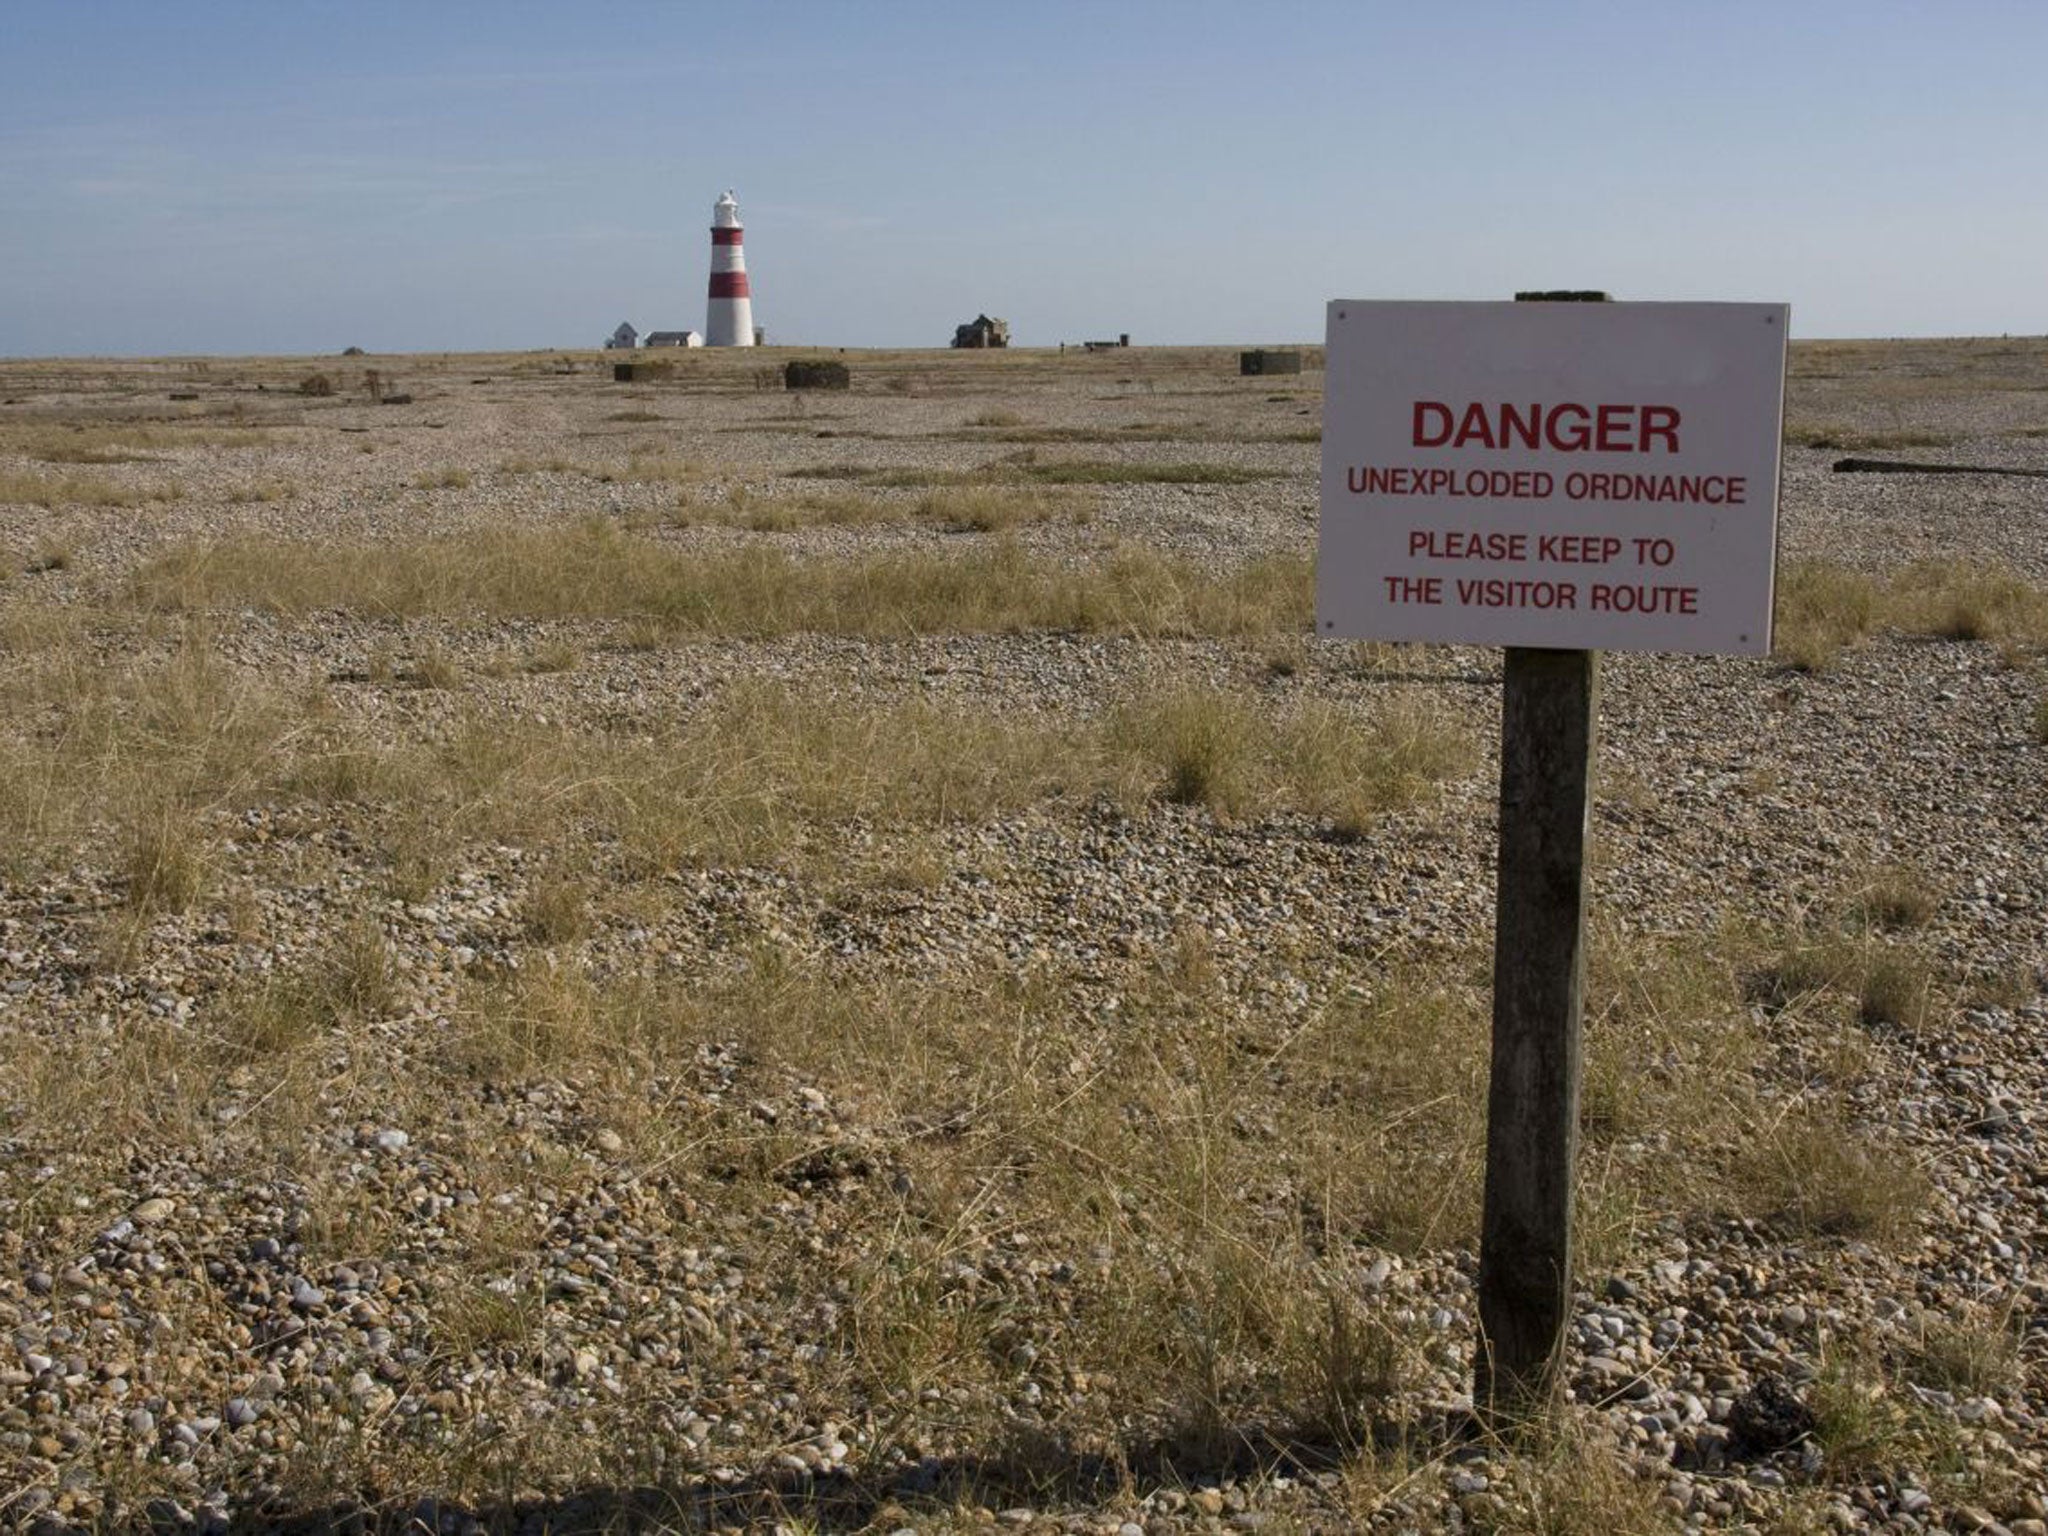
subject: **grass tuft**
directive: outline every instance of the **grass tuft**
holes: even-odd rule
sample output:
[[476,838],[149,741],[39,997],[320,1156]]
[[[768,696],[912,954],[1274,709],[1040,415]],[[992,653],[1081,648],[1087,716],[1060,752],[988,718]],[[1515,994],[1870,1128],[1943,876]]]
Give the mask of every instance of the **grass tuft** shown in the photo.
[[1918,870],[1896,866],[1876,869],[1851,895],[1848,914],[1863,925],[1888,932],[1897,932],[1924,927],[1934,916],[1938,903],[1926,876]]
[[1782,571],[1778,587],[1776,639],[1778,657],[1792,670],[1814,673],[1826,670],[1845,648],[1864,639],[1878,623],[1880,587],[1869,575],[1836,565],[1814,562],[1793,562]]
[[146,814],[129,829],[121,856],[118,877],[128,906],[140,913],[184,913],[196,903],[206,883],[210,849],[190,814],[168,806]]
[[1904,1237],[1930,1203],[1931,1184],[1912,1158],[1826,1110],[1794,1105],[1763,1126],[1744,1147],[1738,1161],[1738,1183],[1747,1207],[1795,1235],[1894,1241]]

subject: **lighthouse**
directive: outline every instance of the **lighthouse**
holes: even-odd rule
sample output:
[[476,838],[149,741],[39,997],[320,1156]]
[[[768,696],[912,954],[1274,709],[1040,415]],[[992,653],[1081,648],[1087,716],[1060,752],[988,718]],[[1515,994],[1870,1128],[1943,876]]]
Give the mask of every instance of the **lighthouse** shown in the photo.
[[734,194],[729,190],[715,203],[707,319],[705,335],[708,346],[752,346],[755,338],[751,310],[750,290],[742,246],[743,231]]

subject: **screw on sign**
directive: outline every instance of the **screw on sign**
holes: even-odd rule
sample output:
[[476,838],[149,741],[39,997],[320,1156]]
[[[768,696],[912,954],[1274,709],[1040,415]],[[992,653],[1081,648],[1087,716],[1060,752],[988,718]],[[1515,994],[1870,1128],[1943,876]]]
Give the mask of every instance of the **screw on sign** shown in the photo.
[[1769,650],[1788,311],[1783,305],[1612,305],[1599,292],[1519,294],[1517,304],[1332,303],[1329,312],[1317,611],[1319,632],[1352,638],[1505,645],[1492,1044],[1474,1401],[1486,1416],[1513,1420],[1554,1394],[1571,1295],[1586,894],[1584,866],[1601,649],[1758,654]]

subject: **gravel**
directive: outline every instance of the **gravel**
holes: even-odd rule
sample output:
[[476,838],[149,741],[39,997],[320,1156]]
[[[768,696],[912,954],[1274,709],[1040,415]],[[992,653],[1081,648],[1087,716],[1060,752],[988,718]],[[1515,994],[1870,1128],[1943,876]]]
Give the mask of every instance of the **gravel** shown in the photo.
[[[1357,1254],[1357,1288],[1403,1327],[1439,1340],[1397,1406],[1425,1461],[1361,1505],[1359,1468],[1297,1455],[1137,1458],[1116,1477],[1075,1451],[1042,1498],[983,1504],[971,1458],[907,1453],[786,1384],[839,1307],[828,1264],[777,1271],[775,1257],[829,1251],[841,1191],[887,1163],[895,1128],[868,1124],[850,1083],[745,1078],[737,1040],[667,1071],[672,1113],[733,1114],[840,1146],[767,1210],[681,1209],[628,1126],[593,1117],[575,1080],[489,1080],[426,1111],[356,1101],[340,1072],[316,1095],[292,1160],[244,1165],[225,1133],[281,1080],[250,1072],[206,1099],[220,1145],[168,1114],[166,1139],[61,1155],[16,1130],[25,1109],[0,1089],[0,1523],[200,1530],[318,1511],[350,1477],[347,1444],[391,1421],[484,1442],[513,1423],[630,1424],[666,1459],[641,1469],[707,1523],[737,1525],[844,1504],[884,1530],[946,1520],[1043,1530],[1467,1529],[1522,1518],[1537,1473],[1506,1447],[1461,1439],[1475,1312],[1469,1250]],[[1800,924],[1875,866],[1910,867],[1935,901],[1917,940],[1962,987],[1936,1027],[1872,1031],[1859,1115],[1926,1172],[1933,1195],[1901,1242],[1789,1235],[1753,1218],[1656,1222],[1616,1270],[1582,1274],[1564,1364],[1579,1431],[1695,1530],[1804,1519],[1832,1529],[2044,1529],[2047,1513],[2047,1180],[2038,1121],[2048,1079],[2048,748],[2040,739],[2041,669],[1988,644],[1878,636],[1811,676],[1740,658],[1604,658],[1594,904],[1624,938]],[[89,473],[182,494],[127,513],[0,504],[0,551],[69,545],[64,568],[11,577],[4,594],[85,610],[154,550],[238,531],[370,541],[590,516],[644,522],[680,548],[764,539],[819,560],[880,548],[956,549],[972,537],[906,523],[755,536],[718,523],[663,524],[680,487],[512,463],[622,464],[635,448],[690,462],[693,494],[778,499],[834,483],[782,478],[807,465],[970,468],[1004,455],[1229,464],[1272,476],[1240,485],[1107,485],[1093,520],[1021,529],[1028,549],[1081,562],[1120,539],[1219,564],[1313,548],[1317,446],[1277,439],[1313,424],[1314,388],[1228,377],[1221,356],[1134,355],[973,368],[940,358],[900,393],[856,358],[854,393],[817,403],[759,391],[731,358],[706,362],[720,388],[630,389],[512,359],[400,362],[405,407],[290,394],[301,364],[0,366],[1,424],[129,418],[189,382],[207,423],[260,422],[261,446],[171,448]],[[657,905],[599,921],[573,951],[590,975],[718,973],[768,940],[846,980],[1042,971],[1109,996],[1131,964],[1192,928],[1251,1005],[1284,1020],[1321,1004],[1340,962],[1483,947],[1490,933],[1494,763],[1485,751],[1435,797],[1346,844],[1296,814],[1224,822],[1196,808],[1056,804],[918,835],[939,876],[853,900],[803,862],[665,871]],[[240,673],[302,685],[368,674],[376,654],[486,656],[560,639],[583,657],[564,674],[466,675],[451,691],[332,683],[340,708],[401,740],[483,707],[597,729],[654,729],[747,675],[880,700],[918,696],[1050,717],[1103,710],[1147,676],[1191,674],[1291,697],[1372,698],[1389,676],[1351,648],[1303,638],[1290,671],[1256,645],[1039,633],[861,642],[813,635],[628,648],[611,624],[217,614],[210,642]],[[317,956],[350,914],[374,915],[401,994],[352,1048],[433,1032],[465,977],[552,963],[515,924],[538,861],[515,842],[463,842],[445,879],[416,901],[384,893],[373,821],[258,806],[226,828],[228,869],[260,910],[253,940],[214,910],[155,921],[126,961],[92,961],[120,888],[103,849],[0,872],[0,1053],[204,1022],[221,989]],[[1782,554],[1889,572],[1922,557],[1994,561],[2048,584],[2048,481],[1833,474],[1830,448],[1791,448],[1784,478]],[[1845,1349],[1898,1357],[1931,1321],[1973,1308],[2012,1318],[2019,1368],[1997,1391],[1912,1383],[1897,1394],[1949,1438],[1969,1475],[1944,1482],[1827,1462],[1815,1448],[1813,1401]],[[2019,385],[1966,387],[1982,359],[1929,346],[1801,354],[1793,412],[1877,433],[1897,428],[1901,380],[1963,378],[1924,403],[1949,442],[1912,456],[2041,468],[2048,350],[2018,353]],[[389,1529],[562,1528],[635,1509],[633,1488],[511,1488],[498,1506],[442,1504],[395,1466],[366,1509]],[[1498,656],[1445,647],[1407,654],[1397,670],[1488,742],[1497,705]],[[975,1284],[1049,1308],[1086,1253],[1045,1251],[1024,1234],[958,1259]],[[1038,425],[1183,428],[1189,441],[1022,445],[967,423],[996,404]],[[1022,1339],[1018,1432],[1058,1438],[1062,1384],[1034,1373]],[[538,1316],[532,1349],[451,1346],[512,1316]],[[887,827],[847,835],[848,867],[903,854]],[[133,627],[95,639],[109,660],[161,642]],[[470,471],[469,486],[418,486],[450,465]]]

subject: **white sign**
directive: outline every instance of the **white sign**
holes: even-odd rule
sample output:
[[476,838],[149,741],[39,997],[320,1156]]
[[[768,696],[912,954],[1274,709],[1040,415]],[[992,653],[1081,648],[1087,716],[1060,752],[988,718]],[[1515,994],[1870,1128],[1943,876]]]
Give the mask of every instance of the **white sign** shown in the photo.
[[1454,303],[1333,301],[1328,311],[1317,613],[1320,634],[1358,638],[1580,649],[1763,654],[1770,649],[1788,307],[1721,303]]

